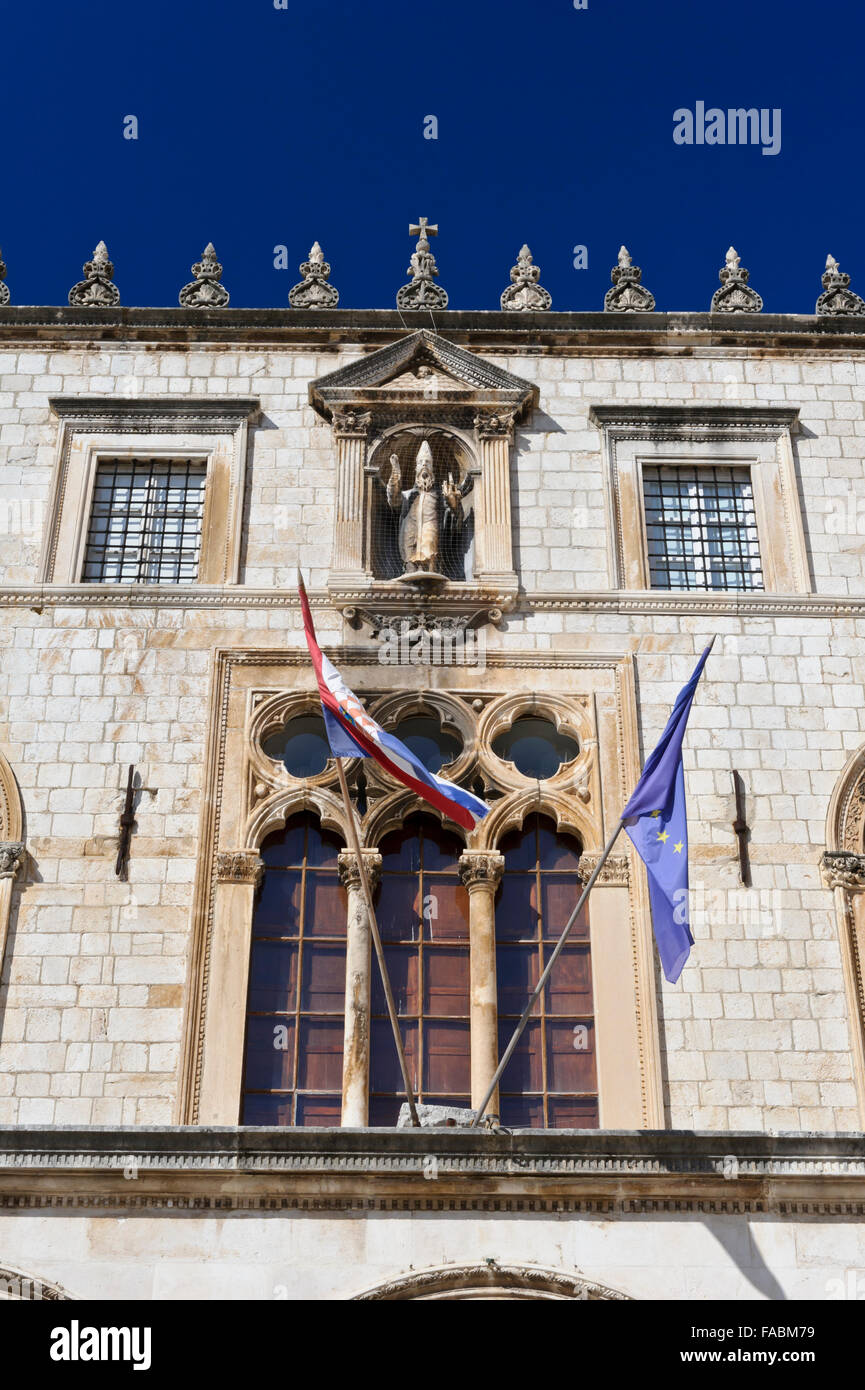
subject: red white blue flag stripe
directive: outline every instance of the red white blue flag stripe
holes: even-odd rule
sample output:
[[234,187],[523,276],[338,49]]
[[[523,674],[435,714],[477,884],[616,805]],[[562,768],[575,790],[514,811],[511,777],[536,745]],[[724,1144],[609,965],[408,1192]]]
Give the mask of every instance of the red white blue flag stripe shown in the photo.
[[371,757],[397,780],[465,829],[470,831],[490,810],[484,801],[460,787],[429,772],[410,749],[371,718],[318,645],[303,580],[299,577],[299,593],[306,638],[318,685],[328,739],[335,757]]

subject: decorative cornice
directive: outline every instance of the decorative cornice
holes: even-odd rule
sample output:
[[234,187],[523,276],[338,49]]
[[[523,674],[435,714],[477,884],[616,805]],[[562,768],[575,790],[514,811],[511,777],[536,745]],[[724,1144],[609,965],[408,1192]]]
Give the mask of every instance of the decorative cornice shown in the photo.
[[834,889],[839,887],[851,892],[865,891],[865,855],[847,852],[825,851],[821,857],[820,866],[823,879],[827,887]]
[[[492,594],[475,586],[459,586],[436,597],[436,611],[462,613],[469,604],[482,608],[491,623],[497,624],[496,611],[507,612],[510,618],[530,620],[533,614],[558,611],[639,616],[669,615],[738,617],[744,620],[769,616],[804,617],[827,620],[865,617],[865,597],[718,592],[625,591],[619,590],[560,592],[530,591],[519,596],[502,592]],[[52,607],[115,608],[261,609],[300,609],[295,590],[238,586],[120,585],[45,585],[9,585],[0,587],[0,606],[39,610]],[[362,607],[372,615],[391,607],[391,599],[374,582],[366,588],[309,594],[312,608],[343,613],[348,621],[350,610]],[[393,617],[417,614],[417,595],[407,594],[402,608],[393,596]],[[519,658],[520,652],[503,649],[501,656]],[[488,652],[488,663],[499,654]]]
[[0,879],[14,879],[24,863],[26,852],[24,843],[19,841],[0,841]]
[[[603,1211],[627,1213],[651,1210],[865,1214],[865,1135],[827,1135],[662,1131],[517,1131],[509,1134],[464,1129],[384,1130],[205,1127],[36,1127],[28,1125],[0,1127],[0,1207],[20,1209],[174,1210],[402,1210]],[[437,1157],[437,1180],[428,1181],[430,1155]]]
[[51,410],[71,428],[96,432],[210,433],[233,432],[259,412],[261,405],[259,398],[198,397],[194,398],[136,397],[123,399],[116,397],[61,396],[48,398]]
[[264,863],[256,850],[243,849],[237,850],[216,852],[216,871],[217,881],[223,883],[249,884],[256,888],[260,882],[264,871]]
[[[609,855],[595,883],[600,886],[628,886],[630,879],[629,858],[625,855],[619,856]],[[582,881],[586,883],[594,871],[601,857],[600,853],[590,853],[586,852],[581,855],[578,865],[578,874]]]
[[620,404],[591,404],[588,417],[595,424],[609,429],[644,432],[648,429],[655,431],[686,431],[697,436],[715,433],[727,434],[736,430],[759,431],[776,434],[785,429],[795,432],[799,423],[799,407],[784,407],[716,405],[645,405],[624,403]]

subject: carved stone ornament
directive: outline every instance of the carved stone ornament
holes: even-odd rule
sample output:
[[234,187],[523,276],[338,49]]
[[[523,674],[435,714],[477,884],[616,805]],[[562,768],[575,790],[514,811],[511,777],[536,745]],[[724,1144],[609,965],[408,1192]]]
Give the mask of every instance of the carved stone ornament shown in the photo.
[[229,303],[229,292],[220,284],[223,268],[219,262],[213,243],[208,243],[200,260],[191,267],[195,280],[182,288],[179,294],[179,303],[183,308],[225,308]]
[[761,296],[748,285],[749,271],[741,267],[738,254],[732,246],[727,251],[725,265],[719,272],[722,288],[716,291],[711,302],[711,312],[737,313],[744,312],[760,313],[763,303]]
[[[629,882],[629,860],[627,856],[618,856],[610,855],[605,862],[595,885],[620,886],[627,886]],[[583,853],[580,858],[578,866],[578,875],[584,883],[588,881],[600,858],[600,853]]]
[[[340,883],[347,890],[361,890],[360,870],[354,850],[343,850],[339,852],[337,863]],[[382,865],[382,856],[377,849],[362,848],[361,852],[370,888],[374,889],[378,882]]]
[[421,217],[418,224],[410,224],[409,236],[418,236],[418,242],[407,272],[412,277],[409,283],[400,288],[396,297],[397,307],[402,310],[411,310],[427,308],[445,309],[449,301],[446,290],[434,283],[439,274],[434,257],[430,250],[428,237],[438,235],[438,225],[430,225],[427,218]]
[[826,851],[821,857],[820,866],[825,885],[832,889],[840,887],[852,892],[865,891],[865,855],[843,852]]
[[5,278],[7,270],[6,264],[2,261],[2,252],[0,252],[0,308],[8,305],[10,301],[10,291],[8,285],[5,284]]
[[361,411],[346,409],[348,410],[335,410],[332,417],[332,426],[335,437],[346,437],[365,438],[368,434],[372,418],[370,413]]
[[445,613],[435,614],[422,611],[411,613],[403,609],[397,612],[385,613],[374,613],[360,607],[347,607],[342,610],[346,621],[355,631],[364,623],[370,627],[372,636],[378,638],[383,632],[411,644],[426,639],[455,639],[489,624],[497,627],[503,620],[502,609],[494,607],[478,609],[468,614]]
[[85,279],[72,287],[68,297],[69,305],[77,307],[113,307],[120,303],[120,291],[113,282],[114,267],[109,258],[105,241],[100,241],[93,254],[93,258],[83,266]]
[[655,297],[640,283],[642,274],[641,268],[633,265],[631,255],[623,244],[618,252],[618,265],[611,270],[612,287],[605,295],[604,304],[604,312],[622,311],[651,312],[655,307]]
[[300,264],[299,269],[303,279],[289,291],[289,303],[292,308],[326,309],[336,307],[339,300],[339,293],[335,286],[328,283],[331,272],[331,265],[326,261],[320,244],[315,240],[309,254],[308,260]]
[[511,285],[504,290],[500,298],[501,308],[506,311],[516,311],[529,312],[550,310],[552,302],[550,293],[538,284],[540,269],[534,264],[532,254],[528,246],[524,243],[518,255],[517,263],[510,271]]
[[515,421],[515,412],[504,412],[488,411],[477,414],[474,418],[474,426],[480,440],[500,438],[512,441]]
[[479,887],[486,886],[494,890],[500,881],[505,867],[504,855],[497,851],[469,851],[462,854],[458,865],[460,877],[464,886],[470,891]]
[[22,842],[14,841],[0,842],[0,878],[14,878],[20,869],[25,858],[25,846]]
[[219,882],[250,884],[254,886],[258,886],[264,871],[264,864],[257,851],[252,849],[218,852],[216,858],[217,878]]
[[822,283],[824,291],[817,300],[815,312],[820,316],[860,316],[865,314],[865,300],[849,289],[850,275],[841,271],[838,263],[830,253],[826,262],[826,268],[822,276]]

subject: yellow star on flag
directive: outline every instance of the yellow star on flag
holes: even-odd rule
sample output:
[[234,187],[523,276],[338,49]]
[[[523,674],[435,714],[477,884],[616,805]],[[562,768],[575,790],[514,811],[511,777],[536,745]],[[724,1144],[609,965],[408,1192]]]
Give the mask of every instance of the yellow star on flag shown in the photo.
[[658,834],[658,840],[665,843],[669,837],[668,832],[664,831]]
[[677,853],[681,853],[683,846],[683,842],[681,841],[674,845],[674,851]]

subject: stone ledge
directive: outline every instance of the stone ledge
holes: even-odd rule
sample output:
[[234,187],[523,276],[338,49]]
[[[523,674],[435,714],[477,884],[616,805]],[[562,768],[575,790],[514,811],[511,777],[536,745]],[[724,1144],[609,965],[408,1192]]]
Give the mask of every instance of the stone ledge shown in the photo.
[[[579,311],[528,313],[476,310],[436,311],[434,329],[443,337],[479,348],[485,343],[491,350],[535,351],[612,348],[644,352],[647,347],[685,351],[691,346],[710,347],[750,344],[763,348],[837,347],[849,350],[859,338],[865,343],[865,318],[821,316],[813,314],[716,314],[701,312],[604,313]],[[433,325],[428,312],[373,309],[294,310],[287,308],[236,308],[216,310],[163,307],[126,307],[85,309],[63,306],[8,306],[0,309],[0,339],[41,342],[90,340],[186,342],[305,344],[338,347],[343,343],[381,346]]]

